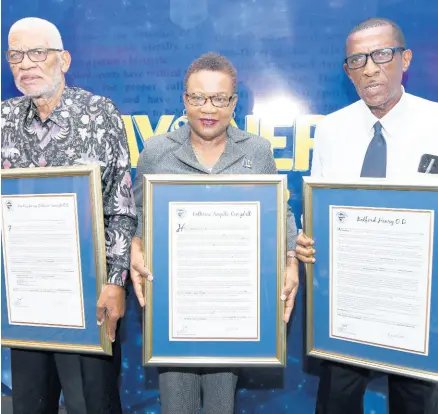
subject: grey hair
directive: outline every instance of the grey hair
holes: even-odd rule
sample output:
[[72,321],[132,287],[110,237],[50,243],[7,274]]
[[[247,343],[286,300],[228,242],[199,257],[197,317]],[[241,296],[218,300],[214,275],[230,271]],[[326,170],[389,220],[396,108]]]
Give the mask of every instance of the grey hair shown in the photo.
[[193,74],[204,70],[209,71],[222,72],[227,74],[231,77],[232,81],[233,89],[235,92],[237,83],[237,71],[233,65],[226,57],[214,52],[209,52],[202,55],[194,61],[192,62],[187,71],[184,82],[185,89],[187,90],[187,85],[189,77]]
[[392,28],[394,40],[396,41],[397,45],[406,48],[406,43],[404,35],[402,29],[394,22],[388,19],[384,18],[370,18],[360,23],[353,28],[350,32],[347,39],[353,34],[357,32],[371,28],[378,27],[389,26]]
[[8,39],[11,35],[11,34],[17,31],[33,29],[34,30],[43,31],[47,36],[49,47],[64,50],[62,38],[60,33],[56,26],[52,23],[46,20],[40,18],[32,17],[28,17],[19,20],[12,25],[9,31]]

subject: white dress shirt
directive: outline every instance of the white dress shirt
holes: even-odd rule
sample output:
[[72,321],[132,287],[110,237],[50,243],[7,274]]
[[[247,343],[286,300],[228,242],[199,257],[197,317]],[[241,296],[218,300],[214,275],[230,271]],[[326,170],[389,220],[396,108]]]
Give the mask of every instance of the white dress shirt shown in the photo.
[[[403,89],[403,93],[399,102],[381,119],[376,118],[362,100],[356,102],[338,111],[328,115],[317,125],[315,133],[313,157],[311,173],[311,177],[322,177],[331,180],[354,180],[360,176],[364,159],[368,146],[374,135],[373,125],[379,120],[383,126],[382,132],[387,144],[387,179],[393,180],[422,178],[425,174],[417,172],[422,154],[430,154],[438,156],[438,103],[426,100],[407,93]],[[438,175],[434,175],[434,179],[438,180]]]

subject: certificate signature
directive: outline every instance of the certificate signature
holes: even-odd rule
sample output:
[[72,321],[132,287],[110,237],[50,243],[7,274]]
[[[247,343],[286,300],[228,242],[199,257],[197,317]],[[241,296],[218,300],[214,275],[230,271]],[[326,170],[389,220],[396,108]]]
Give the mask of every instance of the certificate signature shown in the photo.
[[339,333],[348,334],[352,336],[355,336],[356,334],[354,331],[354,325],[353,327],[346,323],[342,323],[336,327],[337,332]]
[[26,307],[25,301],[24,301],[23,297],[19,296],[18,298],[17,296],[13,302],[13,305],[17,307]]

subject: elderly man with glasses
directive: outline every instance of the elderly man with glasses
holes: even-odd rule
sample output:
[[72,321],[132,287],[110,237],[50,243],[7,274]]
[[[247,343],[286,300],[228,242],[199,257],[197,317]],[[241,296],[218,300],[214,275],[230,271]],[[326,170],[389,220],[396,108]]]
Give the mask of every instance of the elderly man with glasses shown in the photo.
[[70,54],[64,50],[62,40],[58,30],[52,23],[38,18],[26,18],[17,22],[11,27],[8,38],[9,48],[6,54],[17,88],[24,96],[10,99],[2,103],[1,117],[2,133],[2,168],[25,168],[96,163],[101,166],[102,179],[104,224],[106,240],[107,280],[97,304],[97,322],[100,326],[107,314],[108,337],[113,343],[113,356],[109,357],[16,349],[11,350],[13,406],[16,414],[42,413],[47,414],[57,413],[61,387],[64,394],[68,414],[102,413],[117,414],[122,413],[118,385],[120,367],[120,345],[117,333],[118,320],[124,315],[126,292],[124,286],[130,263],[129,248],[137,223],[135,204],[132,194],[130,159],[126,135],[121,117],[115,106],[108,98],[97,96],[79,88],[68,88],[65,83],[65,74],[69,68],[71,60]]
[[[311,177],[323,177],[330,180],[357,179],[361,177],[378,177],[394,179],[420,179],[421,173],[420,162],[424,154],[438,155],[438,103],[426,100],[407,93],[402,86],[402,77],[411,64],[412,52],[406,46],[404,35],[398,25],[386,19],[374,18],[361,23],[352,30],[347,39],[344,69],[357,90],[360,100],[324,118],[316,127]],[[366,369],[327,361],[322,365],[316,410],[316,414],[363,414],[363,398],[371,372]],[[389,410],[391,414],[429,414],[437,412],[432,407],[432,386],[426,382],[396,375],[389,375]],[[314,262],[314,242],[301,233],[297,239],[297,255],[303,262]]]

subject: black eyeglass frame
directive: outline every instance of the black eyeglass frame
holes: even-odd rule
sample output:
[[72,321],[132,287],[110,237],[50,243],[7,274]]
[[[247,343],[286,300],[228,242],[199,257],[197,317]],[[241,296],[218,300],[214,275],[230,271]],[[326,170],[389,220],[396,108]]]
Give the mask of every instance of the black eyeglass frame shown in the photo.
[[[371,57],[371,58],[375,64],[383,64],[388,63],[392,61],[396,52],[400,52],[403,53],[403,52],[408,49],[404,47],[386,47],[388,48],[383,48],[377,49],[369,53],[360,53],[351,55],[347,57],[344,61],[344,62],[350,70],[353,70],[360,69],[366,66],[368,62],[368,58]],[[380,52],[386,50],[391,50],[392,54],[390,59],[384,62],[376,62],[373,56],[376,52]],[[365,58],[365,62],[362,66],[356,67],[351,67],[348,62],[351,58],[360,57],[360,56],[364,56]]]
[[[5,56],[7,61],[12,64],[17,64],[22,62],[26,54],[30,60],[35,63],[40,62],[47,60],[48,54],[49,52],[54,51],[61,52],[65,51],[63,49],[49,48],[33,48],[35,49],[30,49],[25,51],[23,50],[18,50],[12,49],[5,52]],[[45,58],[41,60],[33,60],[29,54],[29,52],[34,52],[37,51],[41,51],[45,53]],[[10,52],[17,52],[22,54],[22,56],[21,60],[17,61],[11,62],[9,56]]]

